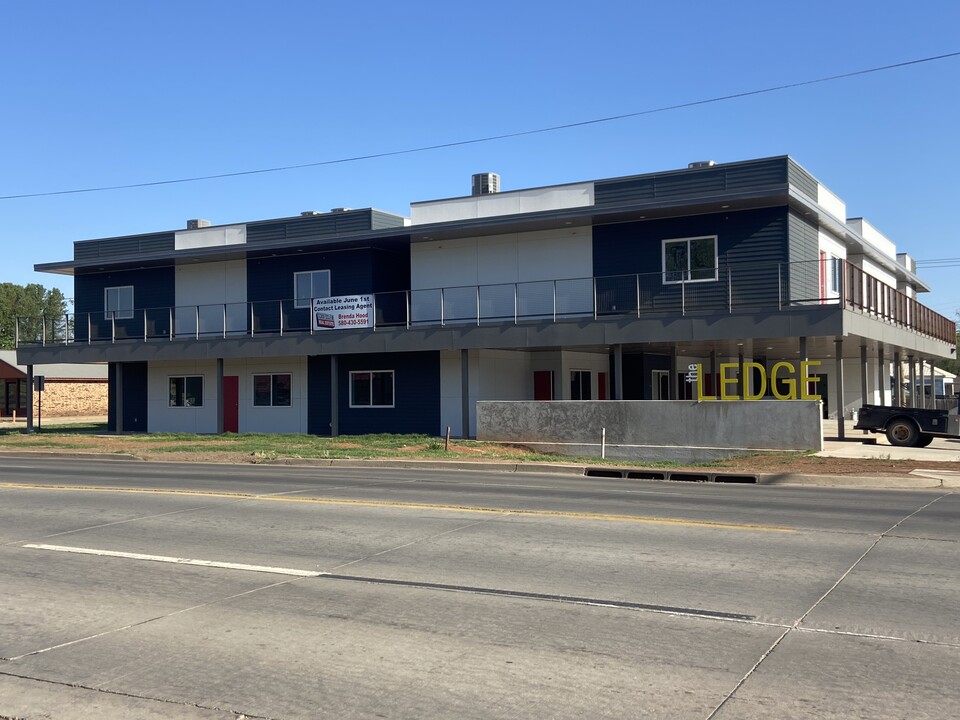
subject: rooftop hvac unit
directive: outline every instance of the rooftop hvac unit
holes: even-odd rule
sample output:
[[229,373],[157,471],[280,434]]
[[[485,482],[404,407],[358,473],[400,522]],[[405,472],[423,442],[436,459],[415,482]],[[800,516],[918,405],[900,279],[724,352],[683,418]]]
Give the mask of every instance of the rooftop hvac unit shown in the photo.
[[696,169],[707,168],[715,166],[716,162],[712,160],[705,161],[700,161],[692,162],[688,164],[688,169]]
[[209,227],[211,226],[211,221],[206,219],[191,219],[187,221],[187,230],[194,230]]
[[500,178],[498,174],[494,173],[480,173],[472,175],[472,195],[475,196],[497,193],[500,191]]

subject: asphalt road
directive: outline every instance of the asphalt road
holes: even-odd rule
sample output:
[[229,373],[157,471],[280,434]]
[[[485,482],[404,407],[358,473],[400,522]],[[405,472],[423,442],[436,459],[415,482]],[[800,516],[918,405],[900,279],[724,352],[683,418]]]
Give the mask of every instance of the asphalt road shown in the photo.
[[8,458],[0,472],[0,717],[5,718],[464,718],[947,718],[960,708],[960,496],[948,490],[906,491],[665,483],[512,473],[161,464]]

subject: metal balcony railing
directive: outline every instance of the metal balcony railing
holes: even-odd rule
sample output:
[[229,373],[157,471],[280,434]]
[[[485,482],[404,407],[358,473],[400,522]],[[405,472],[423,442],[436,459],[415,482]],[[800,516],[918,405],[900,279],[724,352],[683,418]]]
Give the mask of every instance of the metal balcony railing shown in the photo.
[[[407,290],[373,294],[373,325],[369,330],[461,325],[510,324],[656,315],[732,314],[820,305],[836,305],[945,342],[955,343],[956,324],[846,261],[838,261],[835,269],[822,260],[798,263],[748,263],[721,265],[711,279],[690,279],[688,275],[653,273]],[[19,317],[16,325],[17,345],[167,341],[329,332],[311,330],[310,308],[298,307],[293,299],[157,308],[138,308],[123,312],[82,312],[56,317]]]

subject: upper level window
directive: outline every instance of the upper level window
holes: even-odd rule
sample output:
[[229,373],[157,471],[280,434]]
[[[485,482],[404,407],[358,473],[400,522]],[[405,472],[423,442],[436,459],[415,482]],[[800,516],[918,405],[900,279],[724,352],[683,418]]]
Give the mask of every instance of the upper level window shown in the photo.
[[714,281],[718,279],[717,249],[717,236],[699,237],[663,240],[663,271],[664,283],[676,283],[706,281]]
[[134,290],[133,286],[120,286],[118,287],[109,287],[104,289],[104,310],[106,319],[132,319],[134,307]]
[[840,291],[842,266],[842,259],[829,255],[827,255],[825,263],[826,290],[833,295],[838,295]]
[[291,374],[258,374],[253,376],[254,392],[254,406],[291,406]]
[[294,307],[299,308],[310,308],[312,299],[330,297],[330,270],[319,270],[307,272],[298,272],[294,274]]

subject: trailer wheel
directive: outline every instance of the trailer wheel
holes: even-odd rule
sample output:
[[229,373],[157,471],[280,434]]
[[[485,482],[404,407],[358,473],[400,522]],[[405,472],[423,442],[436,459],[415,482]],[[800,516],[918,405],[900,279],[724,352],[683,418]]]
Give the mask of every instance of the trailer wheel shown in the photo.
[[917,425],[911,420],[907,418],[896,418],[887,424],[886,432],[886,436],[891,445],[903,447],[912,447],[917,446],[921,436]]

